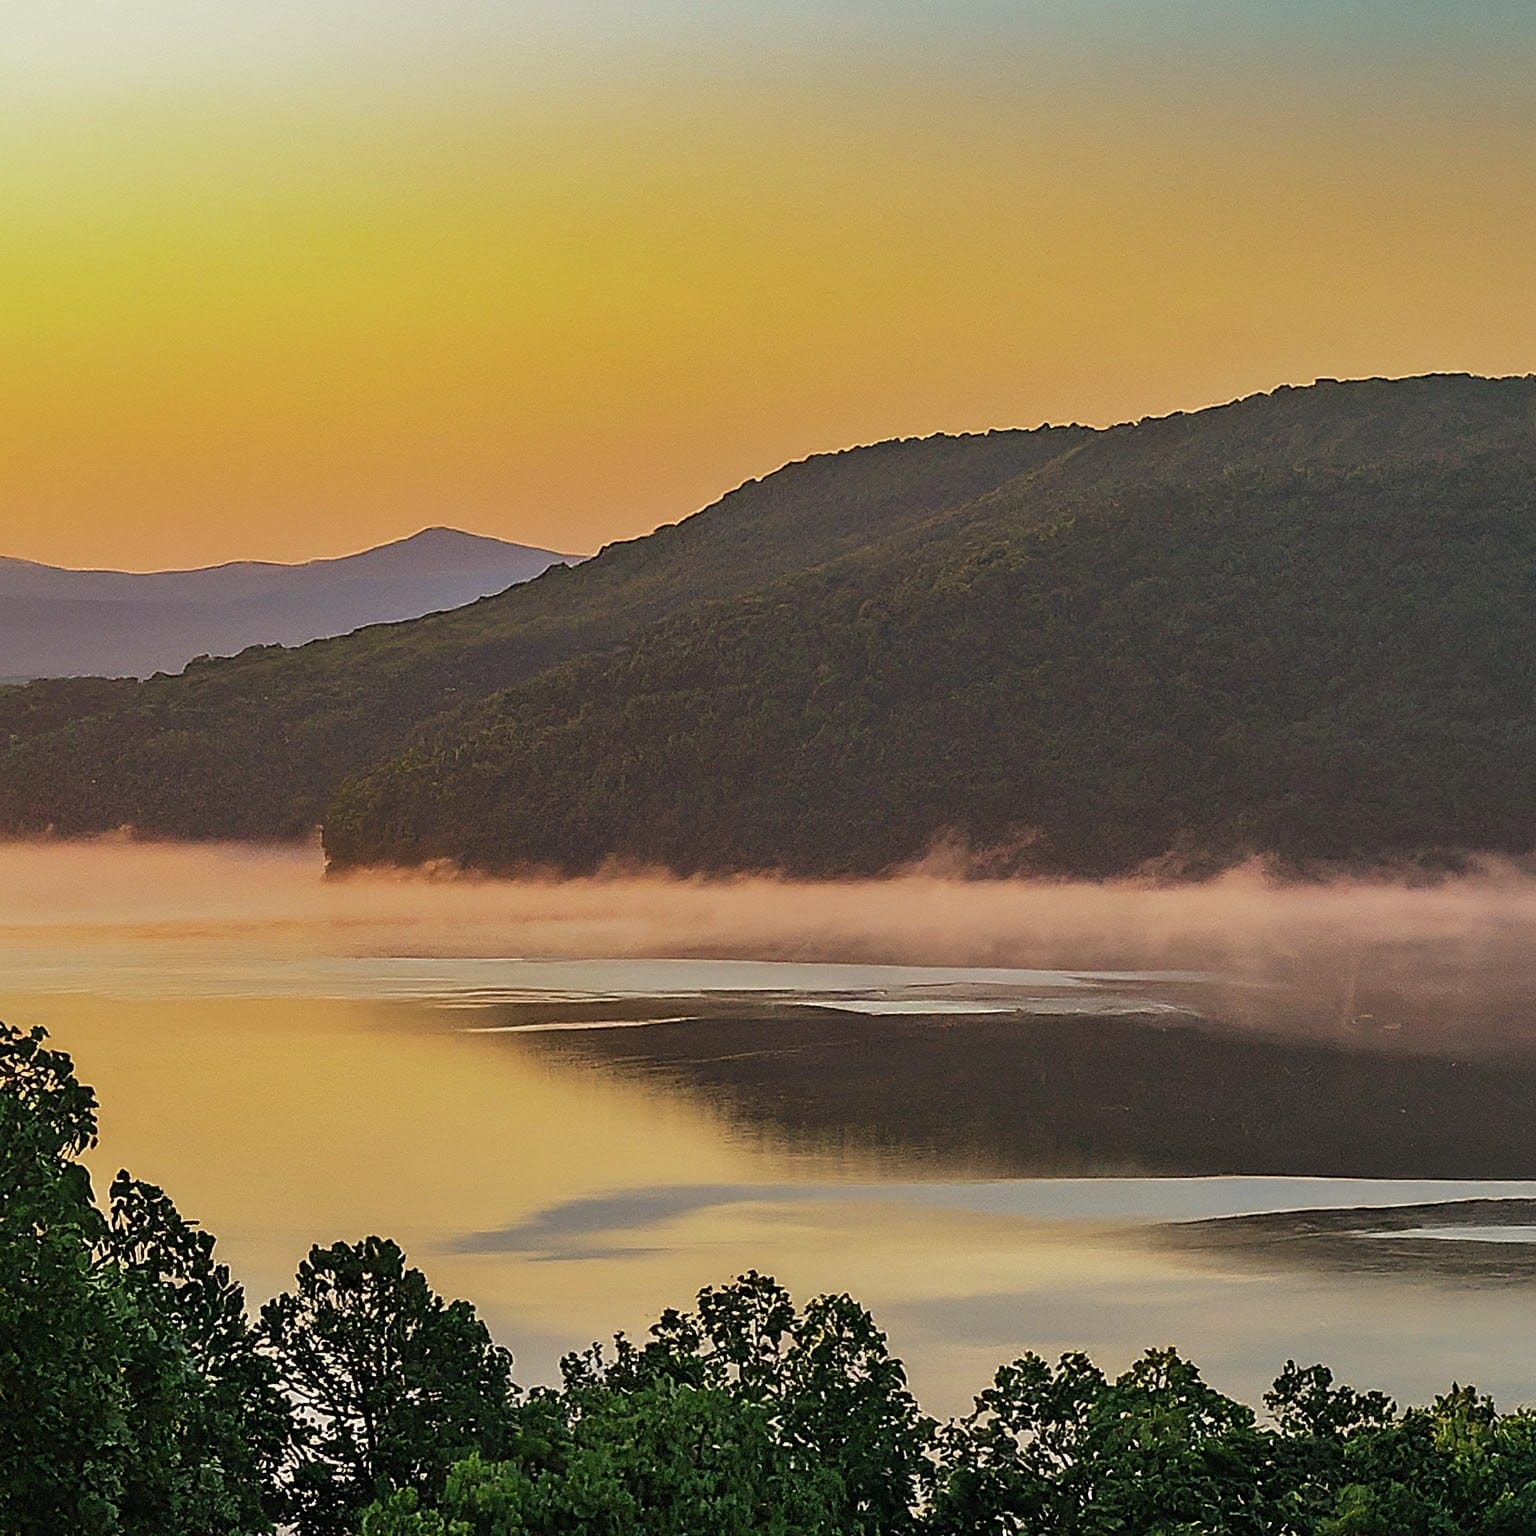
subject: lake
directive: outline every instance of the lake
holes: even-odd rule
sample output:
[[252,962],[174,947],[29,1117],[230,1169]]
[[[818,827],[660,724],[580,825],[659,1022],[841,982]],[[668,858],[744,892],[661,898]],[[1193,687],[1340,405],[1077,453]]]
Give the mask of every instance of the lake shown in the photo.
[[1469,1379],[1507,1403],[1536,1400],[1536,888],[1516,871],[1492,869],[1421,888],[1369,883],[1275,889],[1252,871],[1183,889],[959,882],[936,870],[847,886],[623,877],[561,883],[324,877],[316,850],[157,846],[113,840],[0,847],[0,1018],[47,1027],[103,1101],[98,1180],[127,1165],[210,1229],[255,1301],[286,1286],[308,1243],[380,1232],[396,1237],[441,1291],[470,1298],[516,1355],[521,1381],[549,1379],[561,1352],[649,1320],[748,1267],[773,1273],[799,1295],[847,1289],[874,1311],[931,1412],[961,1412],[1004,1358],[1082,1348],[1114,1370],[1146,1346],[1175,1343],[1220,1387],[1254,1401],[1288,1358],[1326,1361],[1349,1380],[1415,1400]]

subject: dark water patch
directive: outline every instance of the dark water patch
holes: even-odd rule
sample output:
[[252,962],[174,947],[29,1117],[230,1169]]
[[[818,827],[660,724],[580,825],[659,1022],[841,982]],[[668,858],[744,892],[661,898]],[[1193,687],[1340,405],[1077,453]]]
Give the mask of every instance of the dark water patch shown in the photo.
[[1230,1175],[1509,1180],[1536,1176],[1536,1062],[1427,1056],[1308,1041],[1257,1039],[1211,1024],[1159,1015],[1131,1018],[994,1015],[862,1018],[797,1009],[754,1017],[731,1014],[653,1028],[522,1036],[527,1048],[641,1079],[707,1105],[753,1133],[813,1152],[858,1145],[947,1177]]
[[1158,1242],[1235,1256],[1268,1267],[1317,1269],[1489,1284],[1536,1284],[1536,1198],[1485,1198],[1384,1207],[1294,1210],[1168,1224],[1155,1230]]

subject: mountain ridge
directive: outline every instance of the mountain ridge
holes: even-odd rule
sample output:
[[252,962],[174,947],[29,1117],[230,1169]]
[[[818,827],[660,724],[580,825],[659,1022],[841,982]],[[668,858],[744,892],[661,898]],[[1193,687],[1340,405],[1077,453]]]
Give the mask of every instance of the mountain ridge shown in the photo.
[[197,655],[233,655],[251,645],[292,645],[352,630],[368,623],[414,618],[497,591],[579,557],[445,528],[430,529],[352,554],[291,563],[239,560],[183,569],[145,572],[66,568],[0,556],[0,673],[13,677],[176,672]]
[[[1191,868],[1265,849],[1298,859],[1392,855],[1459,846],[1525,850],[1535,795],[1515,745],[1535,759],[1524,586],[1536,566],[1536,379],[1440,375],[1287,387],[1214,408],[1102,429],[1068,427],[895,441],[803,460],[731,492],[695,516],[463,609],[285,652],[197,665],[179,680],[0,693],[0,825],[85,832],[125,824],[177,836],[296,836],[321,820],[333,865],[449,859],[478,869],[595,868],[611,857],[699,872],[778,868],[809,874],[876,873],[952,836],[998,870],[1112,874],[1171,853]],[[1390,658],[1408,635],[1423,652],[1411,668]],[[1369,775],[1390,805],[1370,804]]]
[[[1198,872],[1266,853],[1298,865],[1453,858],[1466,849],[1529,853],[1536,828],[1536,788],[1522,752],[1536,749],[1529,592],[1536,556],[1536,379],[1485,381],[1455,375],[1337,386],[1341,401],[1365,415],[1330,439],[1297,432],[1289,410],[1315,411],[1327,393],[1248,397],[1272,430],[1244,462],[1228,463],[1229,428],[1242,416],[1203,413],[1099,433],[972,504],[930,519],[893,550],[872,549],[717,610],[700,610],[640,635],[622,658],[578,661],[419,735],[404,755],[344,783],[325,820],[332,865],[449,861],[489,873],[531,868],[587,873],[614,860],[695,875],[766,869],[810,877],[877,874],[921,858],[938,841],[959,842],[991,873],[1124,874],[1151,863]],[[1423,654],[1411,665],[1380,660],[1411,636]],[[1043,644],[1014,629],[1020,613],[1047,627]],[[1063,587],[1049,587],[1051,563],[1071,570]]]
[[383,624],[283,652],[256,651],[127,688],[42,686],[0,693],[0,798],[0,829],[91,831],[129,823],[167,835],[270,838],[308,836],[342,777],[395,751],[418,724],[579,654],[619,646],[634,629],[704,600],[732,595],[867,542],[872,530],[903,526],[971,498],[1056,451],[1071,429],[902,440],[813,457],[736,488],[691,517],[639,539],[614,542],[575,569],[557,566],[508,592],[404,624]]

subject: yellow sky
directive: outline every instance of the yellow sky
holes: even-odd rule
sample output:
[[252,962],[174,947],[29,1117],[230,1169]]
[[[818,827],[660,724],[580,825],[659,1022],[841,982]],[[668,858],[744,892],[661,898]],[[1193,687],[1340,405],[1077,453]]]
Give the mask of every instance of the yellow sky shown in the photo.
[[0,553],[66,564],[150,568],[242,557],[300,559],[362,547],[439,522],[577,552],[682,517],[742,480],[809,452],[896,435],[1075,419],[1101,423],[1201,404],[1320,375],[1536,369],[1536,95],[1527,70],[1534,27],[1492,0],[1457,48],[1428,28],[1429,8],[1410,0],[1396,29],[1345,2],[1354,29],[1267,34],[1197,0],[1149,0],[1134,31],[1119,0],[1011,8],[963,0],[949,29],[918,5],[726,5],[713,31],[676,0],[664,25],[633,35],[597,0],[579,39],[551,4],[451,0],[438,30],[409,7],[273,0],[264,31],[219,1],[138,0],[138,29],[104,37],[86,0],[18,0],[22,71],[0,79],[0,224]]

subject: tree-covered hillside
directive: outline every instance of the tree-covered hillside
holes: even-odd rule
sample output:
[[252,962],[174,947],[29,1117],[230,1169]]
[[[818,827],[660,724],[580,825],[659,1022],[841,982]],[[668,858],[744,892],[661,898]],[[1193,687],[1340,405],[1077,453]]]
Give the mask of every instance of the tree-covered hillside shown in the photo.
[[446,858],[493,871],[539,864],[584,871],[616,858],[702,872],[764,867],[814,875],[883,871],[946,841],[971,849],[982,869],[1106,874],[1166,856],[1195,871],[1256,851],[1298,860],[1378,860],[1477,849],[1528,852],[1535,829],[1536,378],[1437,377],[1291,387],[1224,407],[1097,431],[1075,428],[902,442],[810,460],[740,489],[697,516],[466,609],[289,651],[266,650],[128,687],[88,683],[0,692],[0,828],[82,831],[122,826],[191,836],[292,836],[322,819],[335,864]]
[[740,487],[703,512],[642,539],[610,546],[577,568],[555,567],[536,580],[464,608],[291,649],[264,647],[136,684],[84,679],[0,690],[0,830],[94,831],[130,824],[147,831],[194,837],[290,837],[311,831],[341,778],[398,750],[415,725],[576,656],[615,647],[642,626],[702,602],[728,597],[876,542],[984,493],[1058,454],[1087,431],[1046,429],[900,441],[807,460]]
[[348,781],[326,817],[326,849],[337,864],[446,858],[493,871],[540,864],[585,871],[614,858],[699,872],[768,867],[813,876],[879,872],[955,840],[993,871],[1118,873],[1167,855],[1196,870],[1259,851],[1292,860],[1377,860],[1471,849],[1528,852],[1536,835],[1536,380],[1439,379],[1318,386],[1083,438],[1042,470],[881,545],[651,627],[620,651],[555,669],[419,736],[402,756]]

